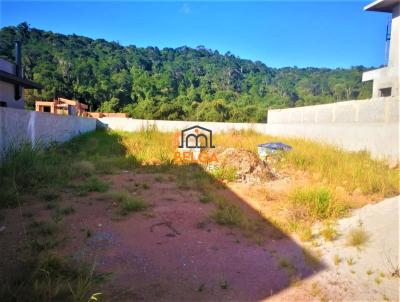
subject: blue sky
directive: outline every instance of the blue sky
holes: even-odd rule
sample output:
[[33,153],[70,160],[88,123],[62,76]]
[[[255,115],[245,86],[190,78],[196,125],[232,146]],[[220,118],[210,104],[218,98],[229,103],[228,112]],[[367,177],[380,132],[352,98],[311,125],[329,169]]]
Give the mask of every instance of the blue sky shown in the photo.
[[195,1],[178,2],[164,1],[160,2],[140,1],[71,1],[67,2],[59,1],[28,1],[0,0],[0,26],[15,25],[26,20],[32,27],[67,34],[73,33],[90,37],[116,41],[124,45],[133,44],[139,46],[178,47],[184,45],[194,47],[201,45],[224,53],[228,51],[242,58],[261,61],[272,67],[294,66],[303,67],[348,67],[357,65],[378,66],[384,63],[384,51],[386,26],[389,15],[384,13],[364,12],[362,8],[369,2],[355,0],[328,2],[330,1],[229,1],[217,2]]

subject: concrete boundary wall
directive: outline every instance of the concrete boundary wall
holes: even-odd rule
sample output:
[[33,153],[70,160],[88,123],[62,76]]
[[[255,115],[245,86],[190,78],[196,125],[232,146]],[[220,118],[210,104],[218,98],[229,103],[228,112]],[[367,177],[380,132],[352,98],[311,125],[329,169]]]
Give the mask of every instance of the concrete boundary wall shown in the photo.
[[322,123],[324,124],[329,123],[386,123],[399,122],[399,97],[394,98],[378,98],[366,100],[346,101],[328,104],[273,110],[268,110],[268,124],[287,124]]
[[400,126],[399,121],[399,97],[391,98],[376,98],[367,100],[347,101],[330,104],[293,108],[278,110],[270,110],[268,113],[268,122],[267,133],[278,136],[299,137],[329,143],[351,151],[359,151],[364,150],[369,151],[374,158],[386,160],[391,163],[399,163],[399,130]]
[[34,144],[40,143],[47,144],[50,142],[65,142],[73,137],[86,132],[93,131],[96,129],[96,119],[73,116],[64,116],[47,113],[8,108],[0,108],[0,152],[7,150],[10,146],[17,145],[22,142],[31,142]]
[[98,118],[98,124],[112,129],[132,132],[151,127],[155,127],[160,131],[168,132],[179,131],[194,125],[199,125],[207,128],[216,133],[232,130],[245,130],[250,129],[269,135],[285,137],[298,137],[328,143],[350,151],[361,151],[365,150],[371,153],[373,158],[386,160],[392,164],[399,163],[399,98],[379,98],[367,100],[348,101],[331,104],[292,108],[279,110],[269,110],[268,115],[268,123],[229,123],[211,122],[144,120],[124,118]]
[[211,130],[215,133],[226,132],[232,130],[254,130],[258,132],[264,132],[268,124],[256,123],[238,123],[212,122],[190,121],[179,121],[157,120],[146,120],[126,118],[118,118],[106,117],[98,119],[98,125],[115,130],[118,130],[132,132],[139,131],[143,129],[148,129],[153,127],[162,132],[171,132],[180,131],[191,126],[198,125]]

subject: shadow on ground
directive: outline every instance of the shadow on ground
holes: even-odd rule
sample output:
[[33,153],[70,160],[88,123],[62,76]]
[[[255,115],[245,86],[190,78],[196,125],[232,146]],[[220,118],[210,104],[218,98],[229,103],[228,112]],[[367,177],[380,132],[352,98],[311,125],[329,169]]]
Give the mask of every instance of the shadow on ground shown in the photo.
[[[111,184],[110,192],[125,190],[143,199],[150,206],[145,210],[122,217],[116,213],[116,208],[108,193],[92,193],[81,198],[67,193],[63,194],[63,203],[75,207],[75,213],[64,218],[62,222],[66,239],[57,249],[60,253],[96,262],[96,270],[112,273],[110,280],[105,283],[103,289],[104,296],[112,301],[259,301],[267,298],[322,270],[324,266],[291,238],[262,216],[226,186],[197,165],[155,165],[141,166],[135,158],[127,155],[127,151],[118,134],[99,131],[92,135],[87,135],[64,145],[68,154],[79,154],[79,158],[99,162],[110,158],[112,163],[118,163],[118,171],[100,177]],[[221,225],[216,222],[215,213],[224,206],[228,207],[226,215],[236,216],[234,208],[240,209],[239,222],[233,225]],[[212,191],[215,199],[205,204],[201,199]],[[92,230],[90,238],[84,237],[81,230]]]

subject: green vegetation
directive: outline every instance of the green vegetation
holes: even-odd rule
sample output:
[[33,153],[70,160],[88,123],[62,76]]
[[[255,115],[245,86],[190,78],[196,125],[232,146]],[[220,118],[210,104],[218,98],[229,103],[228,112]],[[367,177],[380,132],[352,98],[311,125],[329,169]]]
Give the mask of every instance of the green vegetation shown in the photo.
[[223,201],[219,201],[218,206],[214,214],[213,215],[214,220],[219,224],[224,225],[235,226],[239,226],[243,221],[243,214],[240,208],[235,205],[227,203],[228,202]]
[[96,177],[92,176],[78,185],[76,186],[78,195],[83,196],[90,192],[105,192],[108,190],[109,186],[107,183],[102,181]]
[[133,195],[126,191],[118,191],[110,193],[111,198],[115,201],[116,201],[119,207],[119,213],[124,216],[129,214],[131,212],[139,211],[144,209],[148,207],[148,206],[142,199],[138,197]]
[[297,188],[289,196],[291,215],[293,219],[307,221],[321,219],[325,219],[337,217],[344,212],[345,206],[335,199],[331,191],[324,187],[307,188]]
[[[157,173],[150,179],[159,182],[167,179],[177,182],[178,186],[198,190],[201,203],[213,202],[217,207],[207,222],[202,222],[197,226],[205,228],[211,219],[221,225],[233,226],[243,231],[244,235],[268,237],[262,226],[266,227],[265,231],[278,232],[275,226],[279,221],[272,219],[272,227],[267,226],[256,219],[247,217],[246,213],[222,192],[224,187],[198,165],[173,165],[173,133],[160,133],[155,129],[145,129],[135,133],[129,133],[99,130],[76,138],[62,145],[54,145],[44,148],[28,144],[9,149],[0,165],[0,208],[22,206],[22,218],[28,222],[26,248],[30,264],[23,276],[17,276],[16,280],[7,280],[0,287],[0,301],[11,301],[13,296],[32,297],[32,301],[87,300],[96,293],[96,278],[90,268],[82,272],[71,263],[69,269],[49,275],[41,270],[41,259],[64,240],[59,234],[64,216],[74,213],[73,203],[66,203],[61,199],[64,195],[73,193],[88,194],[95,191],[104,192],[108,190],[109,184],[101,180],[104,173],[119,173],[124,170],[151,173]],[[283,140],[293,146],[293,150],[277,158],[276,169],[287,169],[302,170],[315,180],[315,184],[296,188],[281,200],[290,216],[284,218],[296,227],[289,230],[302,231],[304,240],[312,239],[311,223],[317,220],[331,221],[343,214],[349,205],[348,193],[358,188],[368,196],[375,194],[392,194],[400,192],[398,170],[390,170],[385,164],[370,159],[366,153],[349,153],[328,146],[301,140],[288,140]],[[242,148],[255,151],[256,145],[275,138],[248,131],[215,135],[215,142],[218,146]],[[149,207],[140,197],[125,191],[103,194],[99,201],[106,196],[111,196],[119,213],[123,215]],[[52,220],[34,222],[32,215],[23,208],[24,203],[42,202],[51,213]],[[135,192],[139,194],[150,186],[145,182],[138,182],[132,177],[130,184],[135,186]],[[362,234],[353,234],[350,245],[359,247],[367,241]],[[326,234],[321,233],[327,240],[334,239],[336,231],[326,226]],[[86,238],[92,237],[92,231],[88,230],[81,234]],[[306,262],[315,261],[314,257],[305,255]],[[45,281],[52,284],[51,289],[44,287]],[[349,265],[355,264],[353,259],[346,259]],[[342,187],[343,195],[336,189],[338,185]],[[350,173],[352,168],[358,168],[357,173]],[[273,205],[275,196],[268,198]],[[58,281],[60,285],[59,292],[56,285]],[[299,157],[292,156],[296,151]]]
[[338,233],[337,231],[332,224],[332,223],[329,222],[325,224],[323,228],[320,232],[320,236],[321,234],[323,238],[328,241],[332,241],[336,239],[338,235]]
[[260,134],[254,131],[234,131],[229,133],[215,135],[214,141],[217,146],[240,148],[256,152],[258,144],[279,140],[292,146],[292,150],[283,154],[283,157],[279,164],[282,168],[291,168],[304,171],[315,177],[315,181],[323,181],[334,189],[341,187],[350,192],[360,189],[361,193],[368,195],[377,194],[385,197],[389,197],[400,193],[400,177],[398,169],[389,169],[386,163],[371,159],[370,155],[366,152],[348,152],[332,146],[302,139],[295,139],[279,138]]
[[5,302],[18,301],[25,301],[29,302],[42,301],[64,301],[87,302],[94,293],[100,282],[104,279],[104,275],[94,273],[94,265],[88,266],[85,264],[68,261],[51,253],[47,252],[39,257],[38,261],[32,262],[32,260],[27,261],[19,272],[12,285],[7,281],[0,284],[0,300]]
[[201,46],[194,49],[184,46],[175,49],[171,48],[159,49],[155,47],[140,48],[132,45],[124,47],[116,42],[108,42],[102,39],[94,40],[83,36],[58,34],[29,27],[26,22],[16,26],[3,27],[0,31],[0,58],[13,59],[14,40],[20,39],[24,45],[23,60],[26,77],[41,83],[45,88],[41,91],[27,91],[26,96],[29,106],[33,108],[33,101],[39,99],[50,99],[56,96],[78,99],[89,105],[91,111],[116,112],[124,111],[134,118],[156,119],[253,122],[266,120],[267,108],[280,108],[332,102],[343,100],[368,98],[371,94],[371,83],[361,83],[361,73],[367,69],[359,66],[348,69],[304,68],[290,67],[277,69],[268,67],[260,62],[241,59],[231,53],[221,54],[216,50],[211,50]]
[[236,180],[237,176],[237,171],[235,168],[231,167],[221,167],[213,170],[211,173],[215,178],[221,180],[225,180],[229,182]]

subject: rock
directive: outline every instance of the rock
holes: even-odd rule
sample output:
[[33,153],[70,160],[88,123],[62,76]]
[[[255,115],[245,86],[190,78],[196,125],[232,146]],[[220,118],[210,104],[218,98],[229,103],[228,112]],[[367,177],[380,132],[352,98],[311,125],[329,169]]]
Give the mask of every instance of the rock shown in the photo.
[[0,229],[0,233],[5,231],[6,230],[6,226],[1,226]]

